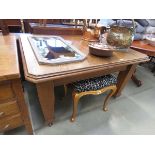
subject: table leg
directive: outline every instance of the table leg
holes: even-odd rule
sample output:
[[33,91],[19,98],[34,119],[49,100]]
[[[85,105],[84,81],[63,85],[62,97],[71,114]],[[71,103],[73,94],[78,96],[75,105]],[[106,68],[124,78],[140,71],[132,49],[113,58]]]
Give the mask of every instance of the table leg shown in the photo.
[[137,64],[135,64],[127,66],[127,69],[125,71],[121,71],[118,76],[117,81],[117,89],[115,94],[113,95],[116,97],[120,96],[121,94],[121,92],[129,80],[133,74],[136,68]]
[[12,86],[14,91],[16,95],[16,99],[17,99],[20,110],[21,110],[24,123],[26,129],[29,134],[33,134],[33,131],[30,118],[29,115],[28,108],[25,102],[23,91],[22,84],[21,85],[21,80],[19,79],[15,79],[13,80],[12,81]]
[[55,97],[54,94],[54,85],[52,81],[45,81],[47,82],[37,83],[36,85],[39,99],[40,105],[41,103],[41,107],[45,120],[45,121],[50,127],[53,124],[54,110]]
[[137,78],[135,74],[136,73],[134,73],[131,78],[133,82],[138,86],[136,87],[140,87],[142,85],[142,81]]
[[150,61],[149,62],[154,64],[153,68],[151,70],[152,73],[155,72],[155,64],[154,59],[155,61],[155,56],[150,56],[149,59],[150,57]]
[[[155,72],[155,62],[153,62],[154,65],[151,71],[152,73]],[[155,59],[155,57],[152,58]]]
[[155,72],[155,66],[154,66],[151,71],[151,72]]

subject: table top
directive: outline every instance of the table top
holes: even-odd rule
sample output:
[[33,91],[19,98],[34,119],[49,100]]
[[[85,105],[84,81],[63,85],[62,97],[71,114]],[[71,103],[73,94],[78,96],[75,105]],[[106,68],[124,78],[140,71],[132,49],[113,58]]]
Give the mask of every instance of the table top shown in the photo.
[[150,56],[155,56],[155,46],[152,46],[148,44],[146,40],[142,40],[138,41],[133,41],[132,46],[131,44],[131,48],[135,48],[134,49],[146,54]]
[[10,79],[19,78],[20,75],[18,61],[17,49],[16,40],[16,36],[12,34],[8,35],[5,36],[1,35],[0,36],[0,81]]
[[75,36],[70,36],[72,35],[66,36],[62,36],[63,38],[72,42],[72,45],[79,49],[82,52],[87,55],[87,57],[84,61],[80,62],[77,62],[66,64],[52,65],[54,66],[48,65],[39,65],[33,52],[29,42],[27,38],[28,35],[24,34],[21,34],[19,39],[21,44],[22,54],[23,52],[22,56],[24,59],[23,63],[26,77],[28,77],[39,81],[40,79],[44,78],[48,79],[48,77],[52,78],[53,76],[53,80],[56,76],[58,76],[85,71],[92,70],[98,68],[102,68],[102,69],[110,67],[116,67],[121,65],[132,64],[146,61],[149,59],[146,55],[131,49],[129,49],[126,51],[114,51],[112,57],[105,58],[103,57],[99,57],[89,54],[89,50],[88,43],[87,41],[82,40],[82,36],[77,35]]

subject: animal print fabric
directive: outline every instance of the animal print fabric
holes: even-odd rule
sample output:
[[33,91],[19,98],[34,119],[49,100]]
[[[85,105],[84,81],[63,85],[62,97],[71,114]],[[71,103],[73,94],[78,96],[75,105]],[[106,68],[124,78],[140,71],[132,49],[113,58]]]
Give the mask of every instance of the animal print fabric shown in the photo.
[[101,89],[107,86],[114,85],[117,83],[117,79],[114,75],[108,74],[110,75],[107,75],[99,77],[92,78],[84,80],[77,81],[73,83],[72,84],[73,88],[75,91],[80,93],[81,92],[89,91],[93,91]]

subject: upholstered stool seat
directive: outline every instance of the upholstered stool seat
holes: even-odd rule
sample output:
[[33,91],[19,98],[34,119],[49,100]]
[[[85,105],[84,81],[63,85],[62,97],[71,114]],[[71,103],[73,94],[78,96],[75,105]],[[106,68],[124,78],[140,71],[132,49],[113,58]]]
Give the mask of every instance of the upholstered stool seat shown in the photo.
[[116,90],[116,86],[117,80],[115,76],[111,75],[104,75],[106,76],[97,77],[84,80],[77,81],[73,83],[72,82],[73,91],[73,95],[72,93],[73,99],[73,113],[71,119],[71,121],[74,121],[76,116],[78,103],[79,99],[83,96],[88,95],[98,95],[103,93],[107,91],[107,90],[111,90],[111,91],[107,96],[104,102],[103,110],[106,111],[108,110],[107,106],[107,102],[110,97],[114,94]]
[[84,80],[79,81],[72,83],[73,87],[74,87],[74,91],[79,92],[77,93],[88,91],[93,91],[98,90],[104,87],[116,84],[117,80],[115,76],[111,75],[104,75],[106,76],[97,77]]

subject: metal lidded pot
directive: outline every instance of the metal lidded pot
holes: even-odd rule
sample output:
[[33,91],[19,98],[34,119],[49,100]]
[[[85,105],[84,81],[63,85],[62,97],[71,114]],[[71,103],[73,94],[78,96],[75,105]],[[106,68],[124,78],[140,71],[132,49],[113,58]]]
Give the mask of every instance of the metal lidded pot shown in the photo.
[[132,43],[134,37],[135,29],[135,23],[133,19],[132,20],[132,24],[133,26],[131,28],[121,25],[122,26],[118,25],[114,25],[110,27],[110,31],[109,31],[106,39],[108,44],[116,48],[121,49],[125,49],[130,47]]

